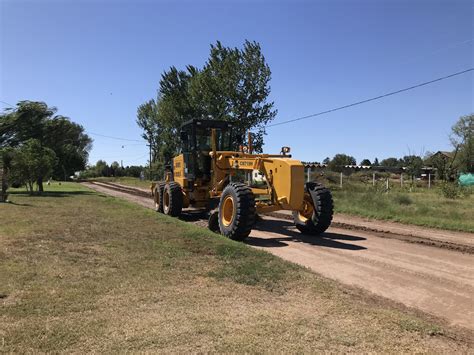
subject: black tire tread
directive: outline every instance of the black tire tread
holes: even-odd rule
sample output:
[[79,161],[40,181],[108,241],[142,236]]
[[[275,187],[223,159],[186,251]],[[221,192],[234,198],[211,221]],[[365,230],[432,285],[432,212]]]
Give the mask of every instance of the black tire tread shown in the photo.
[[226,228],[221,224],[220,207],[219,203],[219,227],[222,234],[234,240],[241,241],[245,240],[249,235],[254,224],[256,215],[255,198],[249,186],[242,183],[236,183],[229,183],[224,190],[221,197],[221,202],[226,195],[227,197],[227,191],[231,189],[234,191],[237,198],[236,204],[237,204],[235,217],[230,228]]
[[173,217],[177,217],[181,215],[181,213],[183,206],[183,198],[181,186],[175,182],[170,182],[165,185],[164,189],[168,191],[170,198],[168,211],[165,211],[166,214]]
[[[333,199],[330,190],[321,184],[314,182],[310,182],[305,184],[305,192],[310,193],[314,204],[315,211],[312,219],[304,223],[299,222],[299,221],[295,215],[295,227],[301,232],[305,234],[318,235],[326,231],[331,224],[333,216]],[[316,222],[313,220],[316,219]]]
[[[163,213],[163,194],[165,183],[163,182],[158,182],[155,187],[154,196],[155,207],[155,211],[162,213]],[[158,204],[158,206],[155,205]]]

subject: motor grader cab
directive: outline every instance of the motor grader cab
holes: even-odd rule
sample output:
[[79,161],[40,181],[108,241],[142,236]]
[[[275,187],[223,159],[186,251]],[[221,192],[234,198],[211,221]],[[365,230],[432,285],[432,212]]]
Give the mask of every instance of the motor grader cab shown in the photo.
[[304,184],[304,166],[300,161],[292,159],[289,147],[283,147],[280,154],[253,154],[252,143],[250,133],[247,146],[235,147],[241,139],[234,131],[232,123],[222,121],[194,119],[183,124],[180,134],[181,142],[181,153],[173,159],[171,167],[166,173],[165,180],[153,183],[152,189],[157,211],[176,217],[180,216],[183,208],[199,208],[210,212],[209,228],[235,240],[243,240],[249,235],[256,219],[256,215],[283,210],[292,211],[295,225],[302,233],[316,235],[325,231],[331,223],[333,211],[333,203],[330,191],[318,183],[311,182]]

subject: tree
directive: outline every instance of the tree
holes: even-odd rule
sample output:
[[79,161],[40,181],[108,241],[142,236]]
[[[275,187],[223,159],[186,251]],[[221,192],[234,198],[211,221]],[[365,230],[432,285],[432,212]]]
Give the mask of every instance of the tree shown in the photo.
[[421,157],[414,155],[407,155],[409,156],[405,156],[400,160],[402,164],[406,169],[406,172],[411,176],[418,176],[421,174],[421,170],[423,166],[423,161]]
[[333,158],[328,165],[328,168],[333,171],[338,172],[342,172],[344,168],[344,166],[349,165],[356,165],[356,160],[354,157],[344,154],[336,154]]
[[[92,141],[84,132],[83,127],[70,121],[67,117],[56,115],[57,109],[49,106],[43,102],[25,101],[19,101],[14,109],[6,110],[0,117],[0,130],[4,135],[0,140],[0,146],[7,146],[15,148],[21,147],[26,142],[32,139],[36,140],[41,148],[48,148],[53,150],[56,156],[55,163],[51,172],[55,178],[61,179],[73,174],[76,171],[84,169],[88,158],[88,153],[91,148]],[[39,174],[37,183],[39,191],[43,191],[43,176]]]
[[326,165],[328,165],[330,162],[330,158],[328,157],[326,157],[323,161],[322,163]]
[[360,165],[365,166],[370,166],[372,165],[370,160],[368,159],[363,159],[360,164]]
[[459,172],[474,173],[474,114],[461,116],[452,128],[452,132],[450,136],[450,139],[453,146],[457,151],[456,157],[454,163]]
[[84,129],[81,125],[71,122],[69,118],[62,116],[55,116],[54,118],[47,120],[45,125],[46,131],[44,141],[44,145],[55,152],[57,159],[52,174],[53,178],[60,180],[65,180],[76,172],[85,169],[88,158],[88,154],[92,146],[92,141],[87,134],[85,134]]
[[402,164],[399,160],[399,159],[392,157],[384,159],[380,162],[380,164],[381,166],[386,167],[390,167],[397,168],[402,166]]
[[380,164],[378,159],[377,156],[374,160],[373,166],[379,166]]
[[39,140],[35,139],[29,139],[19,147],[16,151],[15,157],[12,163],[12,167],[15,172],[16,177],[20,182],[25,184],[30,192],[33,193],[33,187],[36,182],[44,179],[50,175],[55,164],[56,156],[53,150],[43,146]]
[[449,173],[448,171],[450,166],[452,162],[451,158],[445,155],[441,154],[434,154],[431,152],[427,152],[425,156],[424,163],[425,165],[430,166],[436,169],[436,178],[442,180],[448,180]]
[[47,129],[46,128],[46,122],[53,117],[57,110],[53,107],[48,107],[44,102],[20,101],[17,104],[15,109],[7,109],[1,116],[2,125],[1,125],[6,132],[6,138],[3,144],[13,147],[15,147],[30,139],[36,139],[43,146]]
[[0,192],[1,196],[0,201],[5,201],[7,198],[8,181],[9,173],[11,169],[13,159],[15,153],[13,149],[9,147],[0,148],[0,166],[3,170],[2,184],[0,187],[1,191]]
[[194,118],[211,119],[231,121],[235,123],[236,130],[234,145],[246,139],[245,131],[253,129],[253,146],[256,152],[262,151],[264,131],[263,126],[272,120],[275,116],[274,103],[268,101],[270,90],[269,82],[271,77],[271,72],[261,51],[259,43],[246,41],[242,49],[226,47],[219,42],[211,46],[209,58],[202,69],[189,65],[183,70],[172,67],[161,76],[157,98],[146,102],[137,109],[137,123],[144,131],[143,137],[152,144],[153,160],[157,166],[162,166],[167,163],[176,155],[180,143],[179,128],[186,121]]
[[116,177],[120,175],[120,168],[121,168],[119,163],[115,161],[113,162],[112,162],[110,166],[111,174],[112,176]]
[[95,170],[97,176],[102,176],[106,177],[110,176],[110,169],[107,164],[106,161],[102,160],[98,160],[96,163],[94,170]]
[[196,111],[201,113],[206,117],[235,122],[238,137],[245,137],[245,131],[253,129],[253,144],[255,151],[261,152],[263,147],[264,125],[268,124],[276,115],[273,102],[267,100],[270,93],[270,87],[271,71],[262,53],[260,44],[256,42],[245,41],[243,49],[224,47],[220,41],[211,46],[210,56],[201,72],[192,79],[190,89],[191,99]]

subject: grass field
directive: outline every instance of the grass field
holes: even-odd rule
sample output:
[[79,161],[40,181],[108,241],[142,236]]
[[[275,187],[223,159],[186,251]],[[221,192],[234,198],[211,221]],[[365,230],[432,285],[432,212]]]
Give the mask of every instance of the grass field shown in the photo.
[[151,182],[147,180],[141,180],[137,178],[131,177],[100,177],[92,179],[98,181],[111,182],[118,183],[135,187],[139,187],[149,189],[151,184]]
[[474,232],[474,194],[456,199],[450,199],[443,197],[438,188],[429,189],[425,188],[419,188],[410,192],[408,189],[392,189],[389,193],[377,192],[371,187],[367,187],[359,185],[346,185],[342,189],[336,186],[331,188],[335,203],[335,212],[356,215],[377,219],[390,220],[404,223],[437,228]]
[[[407,188],[401,189],[393,183],[389,193],[377,192],[370,184],[356,183],[345,183],[342,189],[337,185],[324,183],[330,187],[333,194],[336,213],[342,213],[372,218],[443,229],[474,232],[474,193],[454,200],[443,197],[437,186],[431,189],[423,188],[417,188],[411,191]],[[118,178],[99,178],[98,180],[117,182],[127,185],[149,188],[150,182],[128,177]]]
[[70,183],[48,188],[44,196],[29,196],[18,191],[12,191],[10,204],[0,204],[0,351],[5,352],[87,352],[148,351],[183,352],[283,352],[346,351],[435,352],[472,351],[472,346],[449,329],[408,312],[402,312],[388,302],[354,289],[346,288],[269,254],[229,240],[187,223],[161,215],[124,201],[93,192],[77,184]]

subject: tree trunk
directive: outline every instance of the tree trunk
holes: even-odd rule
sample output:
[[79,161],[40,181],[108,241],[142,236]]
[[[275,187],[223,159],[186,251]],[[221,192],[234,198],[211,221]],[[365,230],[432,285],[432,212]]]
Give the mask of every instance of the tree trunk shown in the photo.
[[41,177],[39,177],[37,181],[38,188],[38,192],[41,194],[44,190],[43,185],[43,178]]

